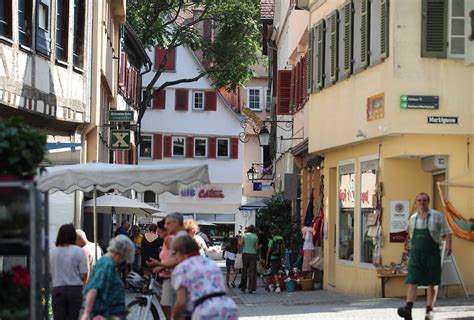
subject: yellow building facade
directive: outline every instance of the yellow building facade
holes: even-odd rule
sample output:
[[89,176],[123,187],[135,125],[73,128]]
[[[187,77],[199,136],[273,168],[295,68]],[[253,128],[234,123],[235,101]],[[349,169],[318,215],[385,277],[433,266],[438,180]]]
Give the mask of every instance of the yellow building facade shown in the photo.
[[[443,186],[446,197],[466,219],[474,217],[474,66],[467,57],[474,44],[468,40],[468,15],[473,2],[450,0],[441,8],[445,14],[439,18],[445,28],[446,43],[441,41],[441,55],[430,57],[433,33],[425,19],[434,19],[434,1],[397,0],[349,1],[309,1],[312,49],[316,54],[311,66],[313,87],[307,107],[309,114],[309,153],[324,156],[324,206],[325,210],[324,263],[324,285],[326,289],[369,296],[379,296],[381,292],[381,281],[376,275],[374,260],[381,260],[382,264],[400,263],[404,248],[399,229],[412,210],[415,197],[420,191],[430,194],[432,207],[443,210],[436,183],[448,180],[449,184],[460,180],[465,187]],[[474,242],[461,239],[453,234],[453,253],[468,293],[474,293],[474,275],[471,271],[474,267]],[[331,51],[324,51],[322,61],[336,64],[339,78],[322,64],[318,66],[317,46],[337,44],[335,59],[330,58]],[[403,296],[407,292],[401,276],[387,283],[385,296]],[[350,50],[352,70],[344,76],[344,40],[352,32],[353,39]],[[350,4],[352,10],[352,30],[346,34],[342,25],[334,29],[331,18],[337,12],[336,26],[347,21],[344,9]],[[372,228],[370,215],[379,208],[381,233]],[[324,20],[324,32],[335,34],[336,43],[329,37],[317,35],[320,29],[315,29]],[[449,295],[455,295],[463,293],[461,286],[449,286]],[[318,83],[319,71],[326,83]],[[465,26],[463,35],[455,26]]]

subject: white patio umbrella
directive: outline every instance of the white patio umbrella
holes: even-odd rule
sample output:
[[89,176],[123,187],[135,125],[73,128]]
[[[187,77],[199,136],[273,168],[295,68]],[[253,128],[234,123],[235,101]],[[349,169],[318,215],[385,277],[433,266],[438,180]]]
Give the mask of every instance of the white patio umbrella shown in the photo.
[[37,178],[37,188],[42,191],[62,191],[66,193],[70,193],[76,191],[88,192],[93,191],[93,210],[94,242],[97,243],[97,215],[96,190],[106,192],[112,189],[122,192],[133,189],[138,192],[152,191],[158,193],[169,192],[177,195],[181,189],[192,186],[197,186],[210,183],[209,178],[207,165],[133,165],[98,163],[86,163],[88,164],[68,165],[52,167],[47,168],[47,172]]
[[[135,199],[131,199],[117,194],[108,194],[98,197],[96,200],[96,207],[97,213],[109,214],[113,213],[120,214],[133,214],[138,216],[142,216],[149,217],[154,214],[159,212],[163,212],[162,210],[153,207],[145,203],[139,201]],[[84,202],[84,207],[86,207],[86,211],[93,211],[94,203],[93,199]]]
[[197,224],[201,226],[216,226],[216,224],[205,220],[197,220],[196,223]]

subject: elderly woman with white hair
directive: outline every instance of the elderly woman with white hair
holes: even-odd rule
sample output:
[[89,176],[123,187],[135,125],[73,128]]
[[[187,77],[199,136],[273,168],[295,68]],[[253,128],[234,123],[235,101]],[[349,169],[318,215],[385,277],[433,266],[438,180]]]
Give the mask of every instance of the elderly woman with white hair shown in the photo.
[[124,262],[133,263],[135,252],[135,245],[126,235],[119,235],[111,240],[106,254],[100,258],[92,272],[90,279],[84,291],[85,296],[81,320],[122,319],[126,319],[127,311],[125,303],[125,292],[124,285],[118,272],[116,266]]

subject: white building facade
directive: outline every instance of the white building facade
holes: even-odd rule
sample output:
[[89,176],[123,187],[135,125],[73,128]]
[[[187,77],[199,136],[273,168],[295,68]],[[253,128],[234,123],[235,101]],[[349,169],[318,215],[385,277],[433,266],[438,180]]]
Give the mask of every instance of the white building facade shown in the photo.
[[[239,210],[242,198],[244,148],[238,137],[241,130],[239,116],[233,111],[207,77],[202,77],[198,81],[169,86],[153,99],[142,121],[141,140],[139,147],[139,164],[155,163],[172,164],[208,164],[211,184],[184,190],[177,196],[166,193],[158,196],[152,193],[141,194],[143,202],[158,204],[161,209],[167,212],[179,211],[188,219],[204,220],[215,225],[201,228],[215,238],[222,238],[236,235],[239,230],[255,220]],[[186,47],[180,45],[171,55],[164,72],[156,84],[156,88],[165,82],[196,77],[202,70],[202,66],[194,53]],[[154,67],[160,64],[160,49],[155,49],[149,52],[155,62]],[[154,72],[143,75],[143,87],[149,83]]]

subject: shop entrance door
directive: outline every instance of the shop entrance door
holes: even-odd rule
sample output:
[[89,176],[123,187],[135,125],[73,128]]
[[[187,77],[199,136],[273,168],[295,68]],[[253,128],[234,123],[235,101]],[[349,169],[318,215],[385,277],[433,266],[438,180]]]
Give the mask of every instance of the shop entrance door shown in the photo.
[[437,184],[438,182],[442,182],[446,180],[446,172],[444,171],[440,171],[438,172],[434,172],[433,175],[432,196],[433,194],[432,201],[432,208],[438,211],[443,212],[444,212],[444,208],[442,204],[441,198],[438,191]]

